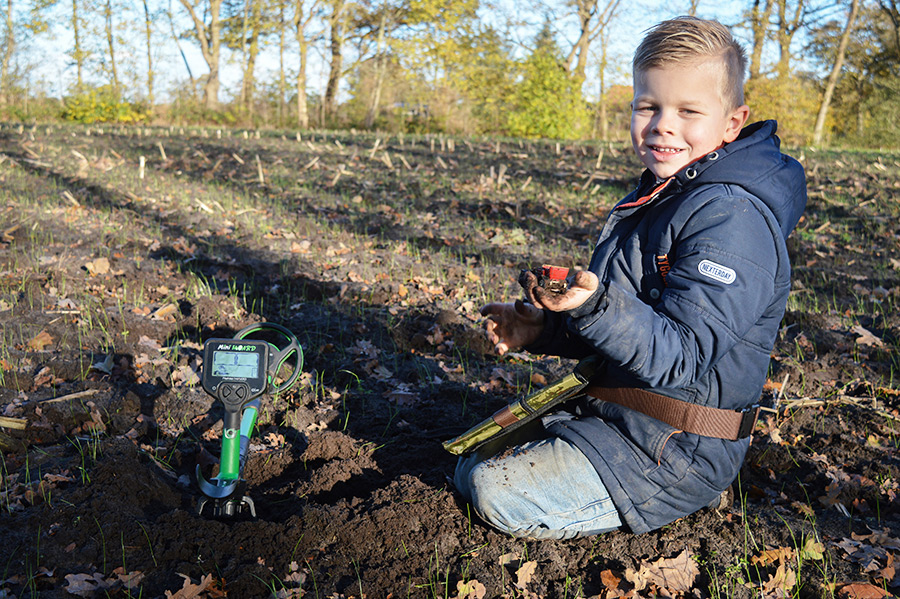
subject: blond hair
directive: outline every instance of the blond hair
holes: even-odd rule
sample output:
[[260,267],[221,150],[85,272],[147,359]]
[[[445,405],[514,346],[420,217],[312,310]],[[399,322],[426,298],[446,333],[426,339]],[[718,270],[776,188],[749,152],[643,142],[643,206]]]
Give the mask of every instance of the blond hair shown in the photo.
[[648,30],[644,38],[636,50],[633,60],[633,74],[636,78],[649,69],[674,64],[685,64],[708,58],[720,59],[724,69],[723,99],[728,109],[734,109],[744,104],[743,86],[747,60],[744,49],[732,36],[727,27],[714,20],[706,20],[688,16],[683,16],[662,22]]

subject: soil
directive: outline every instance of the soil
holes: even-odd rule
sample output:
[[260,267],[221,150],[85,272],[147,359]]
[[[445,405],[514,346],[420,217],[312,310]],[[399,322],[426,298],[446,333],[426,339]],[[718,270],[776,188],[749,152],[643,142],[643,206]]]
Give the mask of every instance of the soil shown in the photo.
[[[897,360],[900,233],[896,223],[900,167],[894,155],[819,152],[802,156],[810,178],[810,207],[790,242],[795,284],[763,400],[775,409],[763,412],[731,506],[703,510],[656,531],[635,535],[626,530],[572,541],[525,541],[498,534],[477,519],[449,483],[456,460],[440,445],[528,390],[569,372],[571,361],[521,354],[498,359],[481,333],[478,307],[487,300],[515,298],[517,269],[541,260],[576,266],[585,260],[607,210],[635,181],[640,169],[624,147],[581,145],[544,145],[421,137],[384,139],[360,135],[235,132],[4,126],[0,131],[0,323],[2,338],[0,415],[28,423],[25,429],[0,428],[3,482],[0,488],[0,597],[474,597],[763,596],[830,597],[869,585],[892,593],[900,587],[892,565],[900,547]],[[300,383],[284,395],[264,398],[244,477],[257,514],[218,519],[198,513],[197,465],[210,477],[219,454],[223,408],[197,385],[204,339],[228,336],[262,319],[284,325],[296,334],[305,352]],[[694,568],[686,585],[642,584],[636,574],[687,551]],[[138,157],[148,157],[146,179],[138,178]]]

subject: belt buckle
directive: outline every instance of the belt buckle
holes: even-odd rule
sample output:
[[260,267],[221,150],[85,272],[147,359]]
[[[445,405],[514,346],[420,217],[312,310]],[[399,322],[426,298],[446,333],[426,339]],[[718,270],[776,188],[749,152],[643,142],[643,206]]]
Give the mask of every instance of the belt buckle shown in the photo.
[[739,412],[741,415],[741,420],[736,438],[739,440],[750,436],[757,420],[758,415],[760,408],[760,404],[755,404]]

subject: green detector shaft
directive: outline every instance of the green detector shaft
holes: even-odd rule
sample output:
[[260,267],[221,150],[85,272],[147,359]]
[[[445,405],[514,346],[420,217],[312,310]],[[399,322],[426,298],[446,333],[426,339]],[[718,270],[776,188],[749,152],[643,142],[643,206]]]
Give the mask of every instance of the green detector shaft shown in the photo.
[[[296,383],[303,366],[302,348],[293,333],[284,327],[273,323],[257,323],[241,330],[231,339],[208,339],[204,345],[204,358],[201,382],[205,391],[223,403],[225,408],[221,449],[218,474],[209,482],[204,478],[199,464],[196,469],[197,482],[203,495],[197,507],[199,514],[211,503],[214,517],[230,517],[238,515],[247,509],[255,517],[255,504],[245,493],[243,474],[249,450],[249,441],[255,427],[260,405],[260,396],[271,393],[276,395],[287,390]],[[279,384],[275,385],[282,367],[289,362],[296,362],[290,376]],[[251,335],[266,336],[264,340],[250,339]],[[280,344],[272,341],[273,336]]]

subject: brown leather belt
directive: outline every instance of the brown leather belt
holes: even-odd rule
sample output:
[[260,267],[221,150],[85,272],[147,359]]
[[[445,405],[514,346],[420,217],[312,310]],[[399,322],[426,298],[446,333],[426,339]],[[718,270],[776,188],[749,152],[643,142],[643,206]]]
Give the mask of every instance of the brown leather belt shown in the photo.
[[755,405],[740,411],[707,407],[676,399],[636,388],[608,388],[596,386],[588,386],[584,392],[590,396],[638,411],[668,424],[678,430],[703,436],[732,440],[737,440],[749,437],[756,423],[760,408]]

